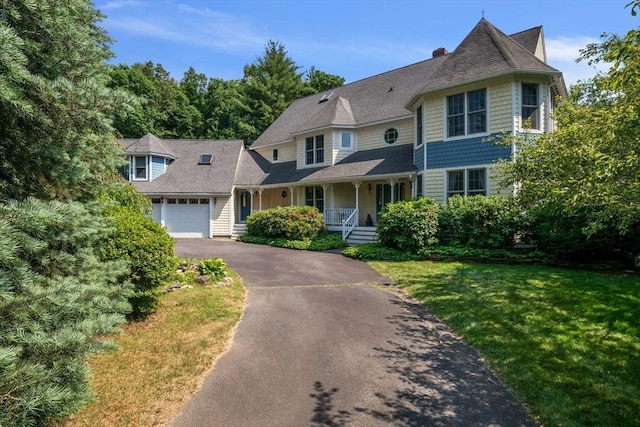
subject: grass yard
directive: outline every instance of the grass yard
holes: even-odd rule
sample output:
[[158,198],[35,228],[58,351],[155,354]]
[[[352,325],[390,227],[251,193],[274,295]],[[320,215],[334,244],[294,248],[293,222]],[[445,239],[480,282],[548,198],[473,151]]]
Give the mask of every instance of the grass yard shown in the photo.
[[496,265],[455,262],[416,261],[412,262],[369,262],[373,267],[394,279],[399,285],[447,323],[461,336],[480,351],[498,374],[530,409],[540,424],[547,426],[640,426],[640,277],[608,274],[530,265]]
[[119,346],[119,350],[95,356],[89,362],[93,370],[93,385],[97,398],[95,402],[73,416],[66,422],[65,427],[86,426],[134,426],[139,427],[165,425],[175,417],[186,400],[196,389],[217,358],[227,349],[245,304],[245,290],[238,277],[234,275],[234,283],[228,287],[204,286],[196,285],[191,289],[184,289],[163,295],[158,311],[143,322],[131,323],[124,327],[124,333],[112,340]]

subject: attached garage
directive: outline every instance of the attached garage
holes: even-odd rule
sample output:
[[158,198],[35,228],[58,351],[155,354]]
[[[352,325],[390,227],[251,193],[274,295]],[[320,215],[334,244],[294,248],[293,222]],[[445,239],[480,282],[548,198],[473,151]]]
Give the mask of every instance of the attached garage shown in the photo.
[[210,216],[209,199],[198,199],[168,198],[165,206],[166,210],[164,217],[165,219],[164,223],[171,236],[176,237],[202,237],[206,238],[210,237]]

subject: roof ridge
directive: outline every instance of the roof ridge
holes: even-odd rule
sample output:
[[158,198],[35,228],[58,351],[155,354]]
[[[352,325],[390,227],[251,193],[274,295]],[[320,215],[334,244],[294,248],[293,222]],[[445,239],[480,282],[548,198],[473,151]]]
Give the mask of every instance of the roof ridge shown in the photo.
[[487,20],[483,17],[480,22],[483,27],[491,39],[498,50],[506,60],[509,66],[513,68],[517,68],[517,65],[515,59],[512,54],[508,48],[503,42],[500,36],[501,34],[505,36],[511,38],[500,31]]

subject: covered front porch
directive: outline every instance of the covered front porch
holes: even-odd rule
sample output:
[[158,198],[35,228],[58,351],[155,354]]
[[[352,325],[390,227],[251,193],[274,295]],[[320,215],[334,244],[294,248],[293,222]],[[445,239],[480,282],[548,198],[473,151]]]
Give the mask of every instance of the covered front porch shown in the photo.
[[299,183],[283,186],[236,188],[236,213],[235,222],[242,225],[251,213],[281,206],[315,206],[323,213],[325,225],[330,232],[340,232],[345,240],[353,231],[357,227],[367,227],[375,230],[381,210],[387,203],[413,198],[415,174],[366,180],[359,180],[336,182],[311,182]]

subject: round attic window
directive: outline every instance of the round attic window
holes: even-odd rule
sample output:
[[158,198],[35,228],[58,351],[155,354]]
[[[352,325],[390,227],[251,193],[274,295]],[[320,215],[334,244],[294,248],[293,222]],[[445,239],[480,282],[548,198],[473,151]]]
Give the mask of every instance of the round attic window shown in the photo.
[[390,144],[394,144],[398,139],[398,130],[395,128],[390,128],[385,131],[384,135],[384,139],[385,143]]

